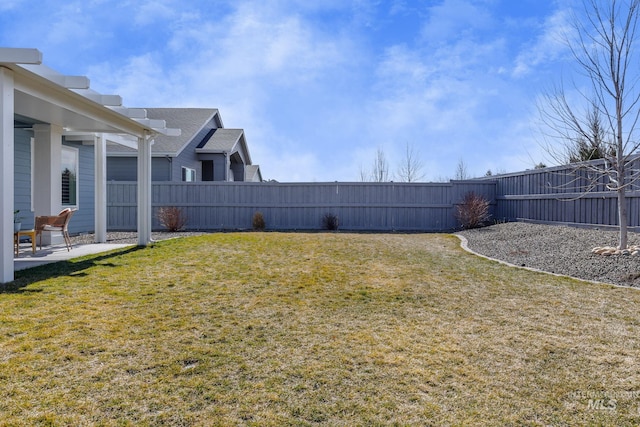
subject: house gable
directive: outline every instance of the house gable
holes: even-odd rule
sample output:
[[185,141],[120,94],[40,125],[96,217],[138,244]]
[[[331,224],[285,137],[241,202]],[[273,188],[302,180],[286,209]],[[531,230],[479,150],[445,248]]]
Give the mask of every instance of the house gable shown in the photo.
[[[182,129],[182,134],[178,137],[157,136],[152,147],[153,164],[152,171],[154,181],[181,181],[185,169],[195,173],[196,180],[207,181],[244,181],[246,174],[245,167],[252,164],[243,129],[224,129],[219,111],[215,109],[189,108],[144,108],[150,118],[162,117],[169,126]],[[107,179],[112,180],[130,180],[135,174],[135,165],[132,160],[135,150],[119,145],[108,148]],[[251,175],[253,179],[257,176],[254,171]]]
[[[145,110],[150,118],[166,116],[165,121],[173,127],[179,128],[183,131],[179,137],[159,136],[155,138],[152,148],[152,181],[180,181],[183,167],[194,170],[197,177],[202,176],[201,165],[195,154],[195,149],[208,133],[223,125],[218,109],[188,108],[149,108]],[[132,179],[136,174],[136,166],[133,160],[136,154],[135,150],[119,145],[108,146],[107,179],[120,181]]]
[[[226,161],[226,169],[231,171],[233,175],[228,175],[224,180],[244,181],[246,178],[246,174],[245,170],[246,166],[251,164],[251,161],[244,134],[243,129],[229,129],[221,128],[215,130],[200,144],[196,150],[199,159],[203,164],[203,179],[210,180],[221,180],[220,175],[219,168],[222,167],[221,160],[223,156]],[[213,161],[213,178],[207,179],[210,174],[208,170],[211,161]]]

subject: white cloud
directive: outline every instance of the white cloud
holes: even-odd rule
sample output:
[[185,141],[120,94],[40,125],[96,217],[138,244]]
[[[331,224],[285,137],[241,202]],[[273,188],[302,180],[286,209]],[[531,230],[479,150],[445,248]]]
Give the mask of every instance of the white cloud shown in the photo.
[[[430,43],[412,48],[407,45],[392,46],[386,49],[377,68],[376,96],[371,108],[379,114],[384,125],[375,130],[376,141],[390,141],[397,148],[408,142],[414,145],[422,154],[429,179],[435,179],[453,175],[457,161],[462,158],[468,165],[472,175],[482,175],[488,170],[515,170],[529,164],[526,158],[514,159],[524,150],[521,141],[528,141],[531,129],[520,125],[520,115],[527,115],[529,106],[525,88],[510,79],[503,65],[508,57],[508,45],[502,32],[477,37],[470,33],[465,36],[459,34],[444,43],[442,38],[438,44]],[[397,155],[391,155],[394,164],[400,160]],[[444,14],[444,9],[436,9],[440,17]],[[483,18],[487,23],[493,19],[487,15]],[[445,2],[450,6],[459,3]],[[428,22],[436,20],[432,15]]]
[[88,30],[86,26],[80,26],[76,24],[79,22],[85,22],[82,4],[78,2],[72,2],[64,4],[51,15],[48,27],[46,42],[54,44],[59,44],[67,42],[77,37],[81,40],[85,38]]
[[463,37],[472,31],[478,29],[486,29],[491,27],[494,23],[492,16],[484,7],[479,6],[477,1],[463,0],[444,0],[441,4],[428,8],[429,17],[425,23],[422,30],[422,37],[429,42],[442,42]]
[[[177,14],[180,14],[180,4],[176,4],[174,0],[143,0],[131,4],[135,9],[134,21],[137,25],[146,26],[162,21],[169,20],[176,17]],[[175,9],[177,5],[179,9]]]
[[525,46],[523,51],[516,57],[513,72],[513,77],[521,77],[529,74],[535,70],[535,68],[555,60],[567,52],[566,44],[564,41],[571,32],[571,27],[569,21],[569,12],[566,10],[559,10],[546,19],[542,27],[542,32],[535,40],[533,44]]
[[269,78],[271,83],[286,84],[316,78],[323,70],[337,66],[345,60],[337,45],[343,43],[339,35],[321,33],[300,14],[293,12],[285,13],[264,7],[258,7],[249,3],[240,3],[234,13],[212,24],[204,22],[194,23],[198,31],[184,32],[175,32],[171,43],[175,50],[187,46],[191,46],[190,52],[200,51],[192,65],[199,71],[216,73],[218,79],[232,79]]
[[318,2],[303,0],[124,0],[73,0],[62,7],[53,1],[32,20],[34,31],[20,33],[6,25],[0,30],[6,39],[43,49],[46,64],[69,74],[85,73],[99,92],[120,94],[127,107],[219,107],[225,126],[245,128],[253,161],[262,165],[265,177],[286,181],[358,180],[359,164],[369,165],[378,146],[383,146],[394,170],[404,143],[414,144],[424,158],[428,177],[452,175],[459,158],[477,161],[477,174],[510,162],[526,130],[518,124],[528,101],[522,95],[532,89],[513,76],[532,72],[556,58],[543,50],[562,21],[549,18],[544,33],[517,56],[507,51],[517,43],[511,36],[519,24],[501,26],[493,14],[500,3],[488,0],[442,0],[426,3],[406,0],[325,0]]
[[7,11],[16,9],[19,7],[23,7],[24,0],[3,0],[0,4],[0,11]]
[[94,65],[89,68],[88,73],[92,79],[92,87],[99,92],[117,94],[123,97],[123,103],[130,107],[148,107],[175,106],[175,100],[180,98],[184,90],[183,82],[179,80],[172,80],[171,76],[164,71],[161,63],[161,59],[151,53],[128,58],[125,63],[103,63]]

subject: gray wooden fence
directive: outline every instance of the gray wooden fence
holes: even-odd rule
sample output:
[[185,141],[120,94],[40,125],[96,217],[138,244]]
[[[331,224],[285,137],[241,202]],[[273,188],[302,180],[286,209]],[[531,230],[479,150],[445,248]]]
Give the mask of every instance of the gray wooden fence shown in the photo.
[[[320,229],[322,216],[327,213],[337,215],[342,230],[401,231],[448,231],[456,228],[455,207],[466,193],[471,191],[483,195],[494,205],[496,182],[471,180],[442,183],[297,183],[199,182],[178,183],[154,182],[152,188],[152,203],[155,214],[160,207],[174,206],[182,209],[188,220],[186,229],[197,230],[251,229],[254,212],[262,212],[268,230],[307,230]],[[136,226],[136,182],[108,182],[108,230],[134,230]],[[154,214],[153,229],[162,229]]]
[[[449,231],[458,227],[454,214],[457,205],[465,194],[472,191],[490,200],[493,219],[509,221],[522,220],[539,222],[591,226],[618,226],[616,193],[606,189],[607,178],[600,178],[595,186],[590,187],[593,176],[585,170],[579,170],[572,166],[561,166],[470,180],[445,183],[256,183],[237,182],[154,183],[152,201],[155,213],[159,207],[174,206],[181,208],[188,218],[187,230],[251,229],[253,214],[258,211],[263,213],[268,230],[304,230],[321,229],[321,217],[327,212],[338,216],[341,229],[381,231]],[[108,229],[113,230],[134,230],[136,226],[136,182],[109,182],[108,187]],[[640,189],[631,186],[627,193],[628,225],[636,231],[640,230]],[[640,171],[640,159],[633,166],[633,170]],[[154,216],[154,229],[162,229]]]
[[[574,166],[560,166],[496,176],[487,178],[488,181],[496,183],[496,204],[493,217],[510,221],[525,220],[546,223],[563,223],[573,225],[598,226],[618,226],[617,193],[606,188],[607,177],[599,177],[595,186],[588,185],[598,176],[584,169],[578,169]],[[640,227],[640,191],[631,185],[627,194],[627,209],[630,227]],[[639,165],[637,160],[631,167],[637,171]],[[590,163],[596,165],[603,163],[599,160]]]

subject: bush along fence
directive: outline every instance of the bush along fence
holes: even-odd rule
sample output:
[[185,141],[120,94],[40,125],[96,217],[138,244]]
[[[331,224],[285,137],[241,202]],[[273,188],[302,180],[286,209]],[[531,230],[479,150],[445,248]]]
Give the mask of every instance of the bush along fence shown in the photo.
[[[158,212],[169,207],[180,209],[186,220],[184,230],[242,230],[255,228],[253,221],[257,212],[261,213],[265,230],[314,230],[327,229],[326,217],[333,217],[340,230],[369,231],[421,231],[425,232],[450,231],[460,227],[456,217],[457,207],[470,192],[483,196],[489,202],[490,212],[494,210],[496,197],[494,181],[476,180],[442,183],[274,183],[222,182],[192,182],[182,183],[154,182],[152,188],[153,228],[159,230],[164,228],[160,222]],[[122,230],[136,230],[136,182],[109,182],[107,199],[108,209],[108,229],[113,231]]]

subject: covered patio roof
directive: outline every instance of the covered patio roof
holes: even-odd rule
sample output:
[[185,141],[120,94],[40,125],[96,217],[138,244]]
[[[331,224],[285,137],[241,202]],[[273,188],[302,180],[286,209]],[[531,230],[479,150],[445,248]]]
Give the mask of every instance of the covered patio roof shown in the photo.
[[179,136],[181,130],[168,128],[164,120],[150,119],[144,109],[131,109],[123,106],[121,97],[117,95],[104,95],[91,90],[88,77],[63,75],[42,64],[42,53],[36,49],[0,48],[0,173],[4,182],[0,189],[0,209],[3,214],[0,230],[0,282],[4,283],[13,280],[13,237],[12,216],[14,201],[14,123],[29,124],[49,124],[62,128],[62,135],[75,136],[86,135],[96,141],[96,236],[102,227],[106,233],[106,199],[102,193],[106,185],[105,161],[107,140],[138,149],[138,228],[139,244],[146,244],[150,241],[151,229],[151,145],[155,135]]
[[14,75],[15,102],[14,107],[15,114],[37,120],[44,123],[58,124],[64,126],[65,131],[72,132],[123,134],[141,137],[157,134],[179,136],[181,130],[167,128],[164,120],[153,120],[148,118],[145,110],[127,108],[122,105],[122,98],[117,95],[102,95],[91,89],[89,79],[83,76],[69,76],[63,75],[42,64],[42,53],[36,49],[0,48],[0,67],[11,70]]

